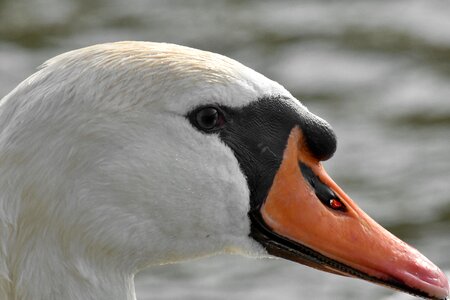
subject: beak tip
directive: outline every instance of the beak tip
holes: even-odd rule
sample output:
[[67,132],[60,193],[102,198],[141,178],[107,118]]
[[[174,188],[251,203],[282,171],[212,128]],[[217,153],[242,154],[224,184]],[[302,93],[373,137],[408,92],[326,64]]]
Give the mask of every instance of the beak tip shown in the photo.
[[421,278],[416,278],[423,281],[418,283],[419,288],[422,287],[422,289],[428,291],[429,294],[439,299],[446,299],[449,295],[449,286],[448,281],[446,277],[443,272],[439,271],[440,272],[436,273],[434,277],[429,277],[425,280]]
[[416,279],[422,281],[424,286],[428,288],[430,292],[434,294],[438,298],[443,299],[447,299],[449,295],[449,283],[446,275],[436,266],[430,262],[424,272],[419,272],[415,273]]
[[441,286],[442,286],[444,294],[444,299],[449,299],[450,290],[450,286],[448,280],[446,276],[443,272],[441,272],[442,274]]
[[449,293],[449,285],[448,280],[445,274],[438,268],[432,264],[431,265],[421,266],[412,270],[403,270],[396,272],[395,277],[400,279],[407,285],[424,292],[431,297],[435,299],[441,299],[443,300],[448,299]]

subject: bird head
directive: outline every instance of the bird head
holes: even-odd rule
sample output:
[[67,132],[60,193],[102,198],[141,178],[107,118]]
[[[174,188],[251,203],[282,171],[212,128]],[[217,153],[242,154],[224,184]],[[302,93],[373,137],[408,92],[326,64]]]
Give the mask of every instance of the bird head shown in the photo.
[[439,269],[420,253],[385,230],[361,210],[357,205],[326,173],[321,162],[331,158],[336,149],[336,137],[329,123],[312,113],[279,84],[233,60],[217,54],[169,44],[137,42],[124,42],[94,46],[66,53],[49,61],[37,72],[3,100],[3,137],[8,141],[9,153],[19,153],[21,158],[10,159],[10,164],[21,164],[25,171],[20,175],[22,191],[22,223],[36,220],[37,210],[46,218],[34,221],[48,232],[56,231],[67,253],[80,253],[118,265],[133,272],[152,264],[168,263],[221,252],[240,253],[256,257],[274,255],[329,272],[362,279],[432,299],[444,299],[448,294],[448,281]]

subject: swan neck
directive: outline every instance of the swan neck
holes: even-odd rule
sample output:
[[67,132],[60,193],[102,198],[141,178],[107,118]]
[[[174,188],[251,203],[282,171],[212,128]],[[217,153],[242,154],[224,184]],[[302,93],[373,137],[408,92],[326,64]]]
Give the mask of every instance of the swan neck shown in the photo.
[[33,241],[32,245],[25,245],[26,253],[22,251],[10,252],[11,255],[8,260],[9,270],[8,284],[0,288],[0,299],[11,300],[57,300],[61,299],[72,300],[136,300],[134,285],[134,275],[130,273],[120,272],[115,265],[100,265],[82,257],[73,256],[67,257],[65,252],[48,246],[53,244],[43,239],[38,241]]

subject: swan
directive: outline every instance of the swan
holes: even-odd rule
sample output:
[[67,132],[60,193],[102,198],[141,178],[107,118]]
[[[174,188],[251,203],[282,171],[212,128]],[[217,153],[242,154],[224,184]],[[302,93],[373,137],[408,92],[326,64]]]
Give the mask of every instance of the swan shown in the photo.
[[446,299],[449,288],[445,275],[423,255],[388,232],[363,212],[326,173],[320,162],[332,156],[336,148],[336,137],[329,124],[312,113],[279,84],[227,57],[174,44],[143,42],[119,42],[97,45],[65,53],[50,60],[0,101],[0,299],[15,300],[136,299],[133,278],[138,271],[153,265],[179,262],[216,253],[235,253],[253,257],[278,256],[328,272],[358,278],[430,299]]

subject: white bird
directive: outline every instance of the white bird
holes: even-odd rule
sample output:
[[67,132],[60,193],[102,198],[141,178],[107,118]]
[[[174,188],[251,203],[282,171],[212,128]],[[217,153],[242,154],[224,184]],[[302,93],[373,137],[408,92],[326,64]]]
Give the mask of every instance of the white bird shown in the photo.
[[98,45],[65,53],[50,60],[0,101],[0,299],[15,300],[135,299],[133,277],[136,272],[152,265],[177,262],[216,253],[231,252],[256,257],[279,256],[330,272],[360,278],[432,299],[444,299],[448,294],[447,278],[439,269],[417,251],[394,237],[362,212],[355,204],[325,173],[319,161],[330,158],[336,147],[336,140],[330,125],[310,112],[283,87],[237,62],[220,55],[171,44],[139,42],[122,42]]

